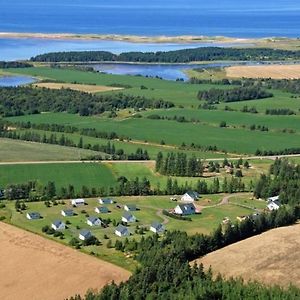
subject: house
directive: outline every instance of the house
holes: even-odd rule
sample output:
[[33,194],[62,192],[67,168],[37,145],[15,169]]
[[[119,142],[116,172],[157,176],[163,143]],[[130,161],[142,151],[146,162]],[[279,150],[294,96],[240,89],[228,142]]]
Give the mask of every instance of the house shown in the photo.
[[71,203],[73,206],[84,205],[85,204],[85,200],[83,199],[73,199],[72,201],[71,199]]
[[280,208],[281,204],[279,200],[279,196],[273,196],[275,197],[270,197],[267,199],[268,205],[267,203],[267,208],[272,211],[273,210],[278,210]]
[[268,204],[270,202],[278,201],[279,199],[279,195],[277,196],[269,197],[267,200]]
[[281,205],[279,201],[277,200],[273,201],[270,201],[267,206],[268,209],[272,211],[274,210],[278,210],[279,209]]
[[196,209],[194,205],[192,203],[189,203],[185,204],[180,204],[176,206],[174,212],[176,213],[174,214],[183,215],[191,215],[196,213]]
[[196,201],[199,197],[200,196],[197,192],[193,191],[189,191],[187,192],[181,197],[181,201],[184,202],[192,202]]
[[154,232],[155,233],[163,233],[165,231],[165,227],[160,223],[155,221],[153,222],[152,223],[150,227],[150,231]]
[[100,226],[102,222],[101,221],[98,217],[96,217],[90,216],[92,217],[88,217],[87,222],[88,225],[93,226]]
[[126,204],[128,205],[124,205],[124,209],[127,211],[136,211],[137,209],[136,205],[132,204]]
[[130,234],[130,232],[128,228],[120,224],[121,225],[118,225],[115,231],[115,234],[120,237],[127,236],[131,235]]
[[136,221],[136,217],[134,216],[129,212],[125,212],[122,217],[122,221],[126,223],[131,223]]
[[61,210],[61,214],[65,217],[70,217],[74,215],[74,211],[71,209],[64,209],[66,210]]
[[101,198],[98,200],[100,204],[113,204],[114,203],[113,199],[109,198]]
[[64,230],[66,225],[65,224],[65,223],[59,220],[55,220],[57,221],[54,221],[51,225],[52,228],[57,231],[58,230]]
[[109,213],[109,209],[107,207],[103,206],[98,206],[100,207],[96,207],[95,210],[96,213]]
[[27,213],[27,216],[26,214],[27,219],[32,220],[36,220],[41,218],[41,215],[37,212],[29,212],[31,213]]
[[79,235],[79,239],[84,241],[85,240],[91,237],[92,237],[92,233],[88,230],[84,229],[85,230],[80,231]]

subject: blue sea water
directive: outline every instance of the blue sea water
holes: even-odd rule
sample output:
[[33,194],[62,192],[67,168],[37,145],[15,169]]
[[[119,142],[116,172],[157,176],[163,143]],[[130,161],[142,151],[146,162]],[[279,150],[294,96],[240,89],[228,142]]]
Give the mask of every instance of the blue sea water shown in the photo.
[[108,33],[146,35],[221,35],[239,37],[254,37],[277,36],[298,37],[300,33],[300,0],[294,0],[198,0],[153,0],[149,1],[141,0],[105,0],[53,0],[49,1],[33,0],[0,0],[0,31],[59,33],[69,32],[74,33],[95,33],[104,34]]

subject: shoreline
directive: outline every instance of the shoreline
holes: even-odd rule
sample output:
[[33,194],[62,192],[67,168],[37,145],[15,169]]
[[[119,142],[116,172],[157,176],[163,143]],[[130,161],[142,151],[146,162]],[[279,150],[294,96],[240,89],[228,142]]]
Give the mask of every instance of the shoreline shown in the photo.
[[253,38],[240,38],[236,37],[216,36],[202,36],[190,35],[168,36],[164,35],[156,36],[144,36],[132,35],[110,34],[87,34],[65,33],[36,33],[4,32],[0,32],[0,39],[10,38],[21,39],[25,39],[30,38],[35,39],[58,40],[82,40],[115,41],[119,41],[135,43],[184,43],[188,44],[195,43],[222,43],[226,44],[235,43],[243,45],[244,44],[266,42],[278,42],[299,41],[299,38],[275,37]]

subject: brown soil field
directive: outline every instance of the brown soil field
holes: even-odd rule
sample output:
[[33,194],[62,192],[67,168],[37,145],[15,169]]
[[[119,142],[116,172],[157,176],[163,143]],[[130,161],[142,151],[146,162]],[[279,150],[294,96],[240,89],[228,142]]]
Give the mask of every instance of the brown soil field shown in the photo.
[[225,68],[226,72],[226,76],[230,78],[239,78],[243,77],[248,78],[262,78],[285,79],[300,79],[300,64],[296,65],[270,65],[248,66],[234,66]]
[[84,295],[88,289],[93,289],[97,290],[113,280],[118,283],[126,280],[131,276],[129,272],[121,268],[83,253],[42,237],[4,223],[0,222],[0,258],[1,263],[0,274],[0,299],[13,300],[19,299],[26,300],[54,300],[65,299],[76,294]]
[[123,88],[105,86],[93,85],[77,84],[57,83],[38,83],[34,85],[34,86],[42,88],[57,89],[63,89],[61,88],[69,89],[86,92],[89,93],[94,93],[112,91],[116,90],[120,90]]
[[297,225],[275,229],[262,234],[231,245],[211,253],[195,261],[203,264],[206,270],[211,266],[214,275],[221,274],[227,278],[232,277],[241,277],[246,280],[255,280],[270,285],[274,285],[287,286],[291,283],[296,286],[300,287],[300,224]]

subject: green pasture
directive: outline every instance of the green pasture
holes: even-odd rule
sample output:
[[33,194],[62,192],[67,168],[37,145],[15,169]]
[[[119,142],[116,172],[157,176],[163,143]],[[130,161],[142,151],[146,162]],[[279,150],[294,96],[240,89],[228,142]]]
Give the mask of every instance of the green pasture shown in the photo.
[[8,139],[0,138],[0,162],[35,161],[45,161],[68,160],[79,160],[80,158],[89,157],[87,156],[98,154],[98,153],[93,151],[76,148],[67,147],[55,145],[45,144],[30,142]]

